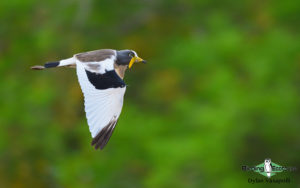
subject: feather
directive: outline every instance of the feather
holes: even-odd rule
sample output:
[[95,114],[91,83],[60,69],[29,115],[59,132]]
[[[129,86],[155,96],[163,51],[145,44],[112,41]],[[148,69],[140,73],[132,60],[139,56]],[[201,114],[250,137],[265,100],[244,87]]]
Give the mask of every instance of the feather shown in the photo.
[[[118,77],[116,73],[112,74],[111,73],[107,74],[93,73],[93,79],[89,78],[88,75],[89,74],[85,67],[84,63],[77,60],[76,64],[77,68],[77,74],[78,78],[82,91],[84,95],[85,106],[85,110],[87,118],[90,131],[93,138],[92,145],[95,145],[96,150],[97,148],[103,149],[109,140],[112,134],[122,109],[124,95],[126,88],[125,84],[122,79]],[[104,88],[101,83],[106,83]],[[97,86],[95,83],[101,84]],[[119,85],[115,83],[120,83]],[[98,63],[101,64],[101,62]]]

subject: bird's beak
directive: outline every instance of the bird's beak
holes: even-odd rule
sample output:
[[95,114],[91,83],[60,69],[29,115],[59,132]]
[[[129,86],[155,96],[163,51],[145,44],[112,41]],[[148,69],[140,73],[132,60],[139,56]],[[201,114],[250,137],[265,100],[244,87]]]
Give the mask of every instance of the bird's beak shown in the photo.
[[146,61],[139,57],[132,57],[131,61],[130,61],[128,66],[129,68],[130,69],[135,62],[141,62],[145,64],[146,62]]

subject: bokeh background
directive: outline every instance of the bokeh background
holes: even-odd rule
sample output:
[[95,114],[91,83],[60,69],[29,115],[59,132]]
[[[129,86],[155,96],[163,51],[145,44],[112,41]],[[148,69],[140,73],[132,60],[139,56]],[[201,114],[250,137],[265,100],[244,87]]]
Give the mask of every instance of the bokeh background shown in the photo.
[[[264,178],[253,172],[242,172],[241,165],[253,166],[261,163],[268,157],[277,164],[300,167],[300,3],[294,0],[248,0],[244,1],[228,0],[164,0],[119,1],[105,0],[51,0],[46,1],[30,0],[0,1],[0,183],[0,187],[61,187],[140,188],[237,187],[274,187],[273,183],[250,185],[247,178]],[[123,110],[116,129],[104,151],[94,150],[90,145],[91,139],[84,113],[82,95],[74,69],[62,68],[43,71],[30,71],[29,66],[69,57],[76,53],[103,48],[134,49],[140,56],[148,61],[148,65],[136,64],[126,74],[125,80],[128,86]],[[300,187],[300,170],[296,172],[277,174],[274,178],[290,177],[292,183],[280,185],[284,187]]]

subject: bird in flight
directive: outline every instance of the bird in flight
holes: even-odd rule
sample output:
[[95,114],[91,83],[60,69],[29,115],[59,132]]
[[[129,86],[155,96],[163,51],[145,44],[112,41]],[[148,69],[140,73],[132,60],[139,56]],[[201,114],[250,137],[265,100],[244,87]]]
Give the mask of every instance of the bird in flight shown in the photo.
[[100,148],[102,150],[109,140],[117,123],[119,117],[122,109],[124,94],[126,89],[126,85],[123,79],[127,68],[131,68],[133,64],[139,62],[146,63],[146,61],[140,58],[134,50],[124,50],[102,49],[93,51],[76,54],[73,57],[55,62],[49,62],[42,66],[38,65],[30,68],[34,70],[41,70],[56,67],[69,67],[76,68],[79,83],[84,96],[85,110],[90,132],[93,138],[91,144],[96,149]]

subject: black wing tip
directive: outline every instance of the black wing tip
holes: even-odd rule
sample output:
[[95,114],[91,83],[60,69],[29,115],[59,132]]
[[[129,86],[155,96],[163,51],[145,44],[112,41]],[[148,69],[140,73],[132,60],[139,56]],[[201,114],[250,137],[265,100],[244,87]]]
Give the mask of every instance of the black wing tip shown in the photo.
[[91,143],[91,146],[95,146],[93,147],[97,150],[98,149],[103,150],[104,146],[105,147],[109,140],[114,130],[114,128],[117,122],[117,120],[113,120],[98,133],[96,137],[94,137]]
[[43,66],[46,68],[50,68],[57,67],[59,64],[59,62],[48,62]]

